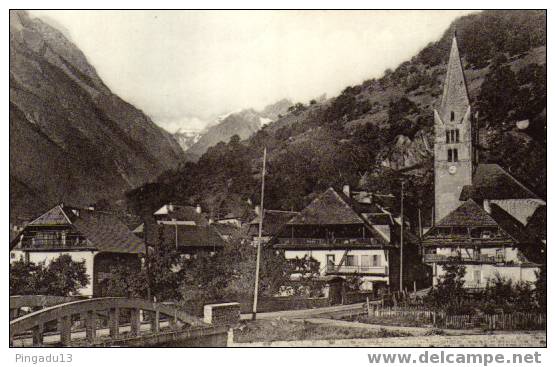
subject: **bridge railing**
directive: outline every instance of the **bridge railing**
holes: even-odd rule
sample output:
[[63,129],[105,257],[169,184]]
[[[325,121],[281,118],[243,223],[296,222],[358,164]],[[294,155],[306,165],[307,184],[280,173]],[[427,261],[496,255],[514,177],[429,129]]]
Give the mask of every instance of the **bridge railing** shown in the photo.
[[98,312],[106,312],[108,316],[109,334],[110,338],[118,338],[120,326],[120,311],[124,309],[129,310],[130,320],[130,332],[132,336],[141,334],[141,322],[140,311],[147,311],[150,315],[150,331],[156,333],[160,331],[160,314],[168,316],[170,325],[174,326],[178,322],[200,327],[208,325],[199,318],[182,311],[170,304],[153,302],[148,300],[118,297],[105,297],[73,301],[48,307],[28,314],[10,321],[10,343],[13,343],[14,337],[22,334],[31,330],[33,337],[33,346],[39,346],[43,344],[43,336],[46,324],[56,321],[61,345],[69,345],[71,341],[72,316],[79,315],[80,320],[84,320],[85,328],[85,336],[88,343],[95,343],[96,337]]
[[86,297],[80,296],[62,296],[40,295],[17,295],[13,296],[10,296],[10,320],[14,319],[20,316],[19,313],[22,308],[28,308],[32,310],[36,311],[37,308],[44,308],[56,305],[70,302],[82,299],[86,299]]

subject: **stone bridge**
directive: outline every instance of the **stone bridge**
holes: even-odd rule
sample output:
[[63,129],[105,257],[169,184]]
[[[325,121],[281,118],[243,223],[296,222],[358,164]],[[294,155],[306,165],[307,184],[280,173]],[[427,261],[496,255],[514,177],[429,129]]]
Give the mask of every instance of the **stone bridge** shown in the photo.
[[[16,296],[10,298],[10,315],[17,313],[11,310],[17,310],[23,307],[45,307],[10,321],[10,344],[13,345],[15,339],[32,338],[32,346],[39,346],[44,345],[44,337],[46,333],[50,339],[57,339],[58,344],[66,346],[79,344],[92,345],[141,345],[143,339],[146,343],[162,343],[169,340],[173,341],[182,338],[193,338],[210,339],[213,345],[215,340],[215,335],[219,335],[217,343],[222,343],[228,328],[207,323],[200,319],[181,310],[172,304],[164,303],[158,303],[147,300],[135,298],[111,297],[76,300],[62,297],[38,296]],[[108,321],[108,334],[101,339],[96,331],[101,328],[100,323],[103,319]],[[148,315],[150,325],[145,335],[142,320],[144,315]],[[170,330],[160,331],[161,315]],[[84,334],[84,340],[72,341],[72,335]],[[125,325],[121,325],[122,316],[125,316]],[[80,329],[76,328],[74,322],[78,320]],[[239,304],[237,304],[237,313],[239,316]],[[51,330],[55,324],[55,333]],[[121,333],[123,327],[125,333]]]

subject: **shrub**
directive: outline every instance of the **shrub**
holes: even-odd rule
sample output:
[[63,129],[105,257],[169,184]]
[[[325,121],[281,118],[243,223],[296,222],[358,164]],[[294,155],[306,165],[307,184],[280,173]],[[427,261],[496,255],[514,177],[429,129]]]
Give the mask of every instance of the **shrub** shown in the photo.
[[37,264],[20,260],[10,264],[10,295],[21,295],[38,294],[62,296],[78,295],[80,289],[89,284],[89,277],[86,272],[85,261],[74,261],[70,255],[64,254],[48,262],[48,266],[45,261]]

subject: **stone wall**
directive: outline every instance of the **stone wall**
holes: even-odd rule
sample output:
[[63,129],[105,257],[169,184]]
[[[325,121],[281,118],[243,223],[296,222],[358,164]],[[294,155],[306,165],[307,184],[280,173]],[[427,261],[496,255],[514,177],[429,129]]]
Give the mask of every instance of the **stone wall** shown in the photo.
[[219,304],[204,305],[204,322],[213,325],[234,325],[240,321],[240,304],[236,302]]
[[542,332],[536,332],[534,333],[520,333],[485,335],[469,335],[447,336],[442,335],[426,336],[400,337],[367,339],[314,340],[286,341],[248,343],[230,343],[229,346],[238,347],[421,347],[425,348],[430,347],[546,347],[546,333]]

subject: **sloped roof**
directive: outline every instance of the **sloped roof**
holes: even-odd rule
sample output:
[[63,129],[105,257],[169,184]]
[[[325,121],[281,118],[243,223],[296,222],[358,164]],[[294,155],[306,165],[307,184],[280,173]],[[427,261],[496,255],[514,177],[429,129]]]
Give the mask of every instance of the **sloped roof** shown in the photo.
[[79,215],[74,218],[73,225],[97,250],[107,252],[132,253],[145,253],[146,249],[145,243],[138,237],[133,234],[126,225],[119,220],[116,216],[105,212],[82,210]]
[[90,247],[102,252],[131,253],[145,253],[146,248],[145,243],[141,239],[134,235],[130,229],[114,214],[106,212],[57,205],[27,225],[10,243],[10,249],[14,248],[19,241],[21,234],[25,233],[25,229],[30,228],[35,228],[31,231],[41,231],[35,227],[62,225],[68,225],[81,234],[89,243]]
[[491,214],[496,220],[501,228],[513,238],[517,242],[520,253],[524,258],[524,261],[539,264],[545,261],[542,250],[543,248],[540,237],[530,233],[524,225],[496,204],[491,204]]
[[222,223],[214,223],[211,225],[220,235],[225,236],[231,236],[239,234],[241,231],[241,229],[233,225]]
[[434,227],[470,226],[497,226],[496,221],[480,206],[474,201],[470,199],[465,202],[438,222]]
[[487,199],[495,200],[512,199],[538,199],[538,196],[526,187],[501,167],[497,164],[479,164],[474,172],[472,182],[472,186],[467,185],[463,187],[460,197],[461,202],[470,199],[480,200]]
[[224,246],[225,242],[218,232],[211,226],[199,226],[177,225],[156,225],[153,229],[158,232],[160,230],[162,231],[163,243],[167,245],[171,245],[175,246],[177,239],[178,248],[184,249],[189,248],[216,247],[220,248]]
[[365,220],[354,209],[348,202],[345,197],[340,196],[333,188],[329,188],[322,194],[316,198],[305,208],[301,212],[287,223],[292,225],[301,224],[327,225],[336,224],[364,224]]
[[64,212],[62,205],[57,205],[52,208],[34,220],[27,225],[39,226],[60,225],[70,225],[71,223],[70,216],[73,217],[73,214]]
[[203,213],[197,213],[196,207],[183,205],[172,205],[174,210],[169,210],[169,205],[167,204],[162,207],[153,214],[156,215],[166,215],[171,218],[176,220],[183,221],[194,221],[198,225],[207,225],[208,221]]
[[[277,235],[284,226],[287,223],[293,218],[299,214],[299,212],[291,211],[272,210],[264,209],[263,232],[263,236],[273,236]],[[260,222],[260,215],[253,219],[250,223],[250,227],[248,233],[249,237],[250,236],[258,235],[258,227],[257,227]]]

